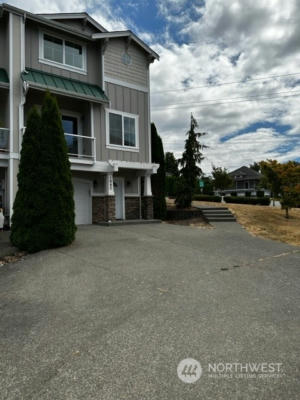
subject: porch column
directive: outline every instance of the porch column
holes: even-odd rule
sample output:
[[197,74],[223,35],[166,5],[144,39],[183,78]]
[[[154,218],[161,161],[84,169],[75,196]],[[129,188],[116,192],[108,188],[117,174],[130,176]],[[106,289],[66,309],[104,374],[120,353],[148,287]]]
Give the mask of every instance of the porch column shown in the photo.
[[151,174],[150,172],[146,172],[144,178],[144,192],[142,198],[142,218],[145,219],[153,219],[153,201],[151,183]]
[[146,173],[145,175],[144,192],[144,196],[152,196],[151,178],[151,174],[150,173]]
[[113,181],[113,173],[109,171],[106,175],[105,194],[104,201],[105,199],[105,217],[106,221],[110,221],[114,220],[116,215],[114,186]]
[[108,196],[113,196],[115,195],[114,191],[113,178],[113,174],[112,172],[108,172],[106,175],[105,186],[105,194]]

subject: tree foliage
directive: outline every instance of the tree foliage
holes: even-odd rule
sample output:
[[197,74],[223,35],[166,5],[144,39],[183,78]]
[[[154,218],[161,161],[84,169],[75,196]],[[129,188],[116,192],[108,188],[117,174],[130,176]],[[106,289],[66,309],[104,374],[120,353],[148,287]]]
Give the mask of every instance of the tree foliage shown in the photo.
[[263,176],[263,182],[271,189],[273,196],[280,196],[281,205],[285,212],[286,218],[289,218],[289,209],[295,207],[300,207],[300,164],[294,161],[289,161],[286,163],[279,163],[275,160],[267,160],[260,163]]
[[185,148],[182,157],[179,161],[180,167],[181,165],[180,174],[181,178],[178,184],[178,192],[175,200],[177,207],[190,207],[197,183],[197,181],[202,173],[202,171],[199,165],[204,158],[202,152],[203,149],[207,147],[199,142],[200,137],[201,137],[207,133],[201,132],[197,132],[198,124],[192,114],[191,116],[190,128],[187,134],[187,138],[185,142]]
[[260,172],[261,170],[260,163],[256,162],[253,162],[253,164],[250,164],[249,167],[251,169],[257,171],[255,172]]
[[233,185],[233,181],[226,168],[219,167],[213,166],[212,168],[212,172],[214,187],[217,190],[221,190],[221,191],[225,190]]
[[[30,112],[22,148],[18,183],[19,187],[14,206],[14,212],[12,220],[12,230],[11,239],[14,245],[23,250],[34,252],[44,249],[67,245],[74,240],[76,228],[74,220],[75,219],[73,193],[70,165],[67,153],[67,146],[65,141],[60,112],[55,98],[50,93],[46,93],[43,104],[41,118],[35,108]],[[28,177],[26,173],[31,169],[32,173]],[[25,239],[21,236],[26,232]],[[26,217],[22,216],[26,212]]]
[[174,155],[174,153],[170,152],[166,152],[165,157],[165,166],[166,174],[168,174],[175,177],[179,176],[178,162]]
[[43,205],[38,183],[39,183],[39,169],[41,162],[40,148],[41,142],[41,118],[36,106],[29,111],[27,122],[27,127],[23,137],[18,176],[18,190],[15,198],[11,223],[11,233],[10,237],[12,244],[22,250],[33,252],[36,248],[35,244],[39,238],[39,225],[43,212]]
[[153,198],[153,206],[154,218],[160,219],[164,219],[166,214],[166,201],[165,197],[166,193],[165,183],[166,179],[165,166],[165,161],[163,145],[161,137],[158,135],[156,127],[153,122],[151,125],[151,135],[152,157],[152,162],[154,163],[161,164],[157,171],[157,173],[152,175],[151,178]]

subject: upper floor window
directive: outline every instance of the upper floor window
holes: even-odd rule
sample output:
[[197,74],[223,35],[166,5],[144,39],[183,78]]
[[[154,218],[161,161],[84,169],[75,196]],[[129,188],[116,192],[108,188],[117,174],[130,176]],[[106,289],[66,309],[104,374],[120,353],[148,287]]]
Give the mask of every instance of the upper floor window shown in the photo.
[[77,43],[73,43],[73,42],[44,33],[41,39],[41,54],[40,61],[56,65],[58,63],[60,67],[77,71],[78,72],[85,72],[86,68],[86,56],[85,47]]
[[138,149],[138,116],[136,115],[121,112],[112,110],[107,110],[107,143],[108,147],[121,147],[128,150],[133,149]]

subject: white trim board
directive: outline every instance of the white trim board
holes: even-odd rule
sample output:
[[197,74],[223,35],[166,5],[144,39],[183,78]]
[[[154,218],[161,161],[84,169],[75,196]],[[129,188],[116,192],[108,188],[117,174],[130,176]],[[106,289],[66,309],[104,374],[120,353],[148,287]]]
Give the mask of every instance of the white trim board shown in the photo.
[[147,163],[131,162],[114,160],[104,161],[97,161],[91,164],[83,163],[78,160],[78,163],[76,163],[70,158],[71,164],[71,170],[76,171],[102,172],[117,172],[119,168],[130,169],[136,169],[148,171],[152,173],[156,173],[157,169],[159,168],[159,164]]
[[147,87],[134,84],[120,80],[109,77],[105,75],[104,76],[104,82],[107,83],[115,84],[120,86],[148,93],[149,92],[149,88],[147,88]]

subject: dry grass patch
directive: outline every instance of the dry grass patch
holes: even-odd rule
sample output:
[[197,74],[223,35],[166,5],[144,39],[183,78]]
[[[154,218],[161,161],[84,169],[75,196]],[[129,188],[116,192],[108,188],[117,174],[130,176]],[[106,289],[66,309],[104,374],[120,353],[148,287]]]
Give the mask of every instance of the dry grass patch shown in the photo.
[[251,233],[258,236],[288,243],[294,245],[300,246],[300,209],[290,209],[290,218],[286,219],[284,215],[286,213],[279,208],[273,207],[253,205],[235,204],[226,204],[207,202],[193,202],[194,205],[204,206],[218,206],[216,207],[227,206],[236,217],[238,222],[246,228]]

